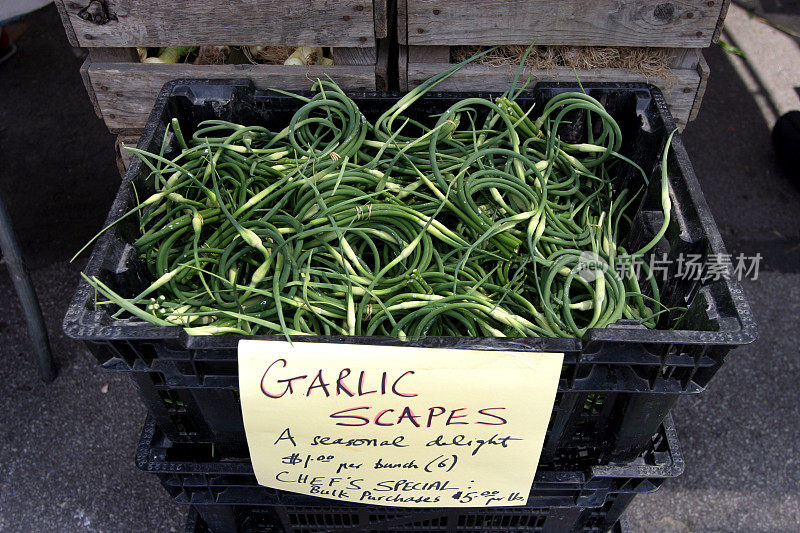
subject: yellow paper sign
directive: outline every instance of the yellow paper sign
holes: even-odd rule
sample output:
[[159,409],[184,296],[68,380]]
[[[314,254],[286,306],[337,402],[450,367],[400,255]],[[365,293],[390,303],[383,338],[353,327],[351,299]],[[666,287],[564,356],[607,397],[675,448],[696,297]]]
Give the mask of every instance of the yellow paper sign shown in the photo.
[[239,344],[239,382],[244,423],[254,471],[260,485],[346,502],[403,507],[473,507],[525,505],[542,448],[555,397],[564,354],[437,349],[400,347],[242,340]]

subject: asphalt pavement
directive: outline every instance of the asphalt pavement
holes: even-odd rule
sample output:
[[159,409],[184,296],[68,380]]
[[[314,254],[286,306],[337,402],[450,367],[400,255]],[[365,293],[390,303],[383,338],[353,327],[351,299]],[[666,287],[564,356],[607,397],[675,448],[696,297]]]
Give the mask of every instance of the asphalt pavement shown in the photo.
[[[173,504],[153,476],[137,471],[133,461],[145,411],[126,376],[102,370],[85,348],[62,335],[61,322],[85,260],[70,264],[69,257],[98,230],[120,180],[114,160],[114,140],[93,112],[78,73],[81,60],[68,45],[52,5],[25,17],[29,27],[18,41],[19,53],[0,68],[0,190],[6,199],[38,292],[60,373],[52,385],[39,381],[20,309],[8,276],[0,269],[0,431],[0,532],[52,531],[67,532],[182,531],[186,509]],[[740,531],[793,532],[800,530],[800,457],[795,446],[800,435],[800,358],[800,191],[776,166],[769,142],[770,126],[750,80],[744,80],[736,60],[717,46],[705,52],[712,73],[699,118],[688,126],[683,138],[729,252],[763,256],[758,278],[743,283],[759,325],[760,337],[754,344],[734,351],[706,391],[681,400],[674,414],[686,465],[684,477],[667,482],[658,492],[638,498],[628,512],[634,532],[697,532]],[[781,106],[793,104],[785,96]]]

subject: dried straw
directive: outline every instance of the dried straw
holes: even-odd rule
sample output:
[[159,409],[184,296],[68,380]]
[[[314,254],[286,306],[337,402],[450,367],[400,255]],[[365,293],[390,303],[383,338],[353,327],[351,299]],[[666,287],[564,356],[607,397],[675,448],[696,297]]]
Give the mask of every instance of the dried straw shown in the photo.
[[256,62],[262,64],[283,65],[286,59],[292,54],[296,47],[286,46],[267,46],[253,55]]
[[[648,82],[654,79],[665,80],[669,85],[675,81],[675,77],[669,67],[671,55],[668,49],[660,48],[610,47],[544,46],[535,46],[525,61],[525,66],[542,70],[562,68],[587,69],[606,68],[617,68],[631,71],[643,75]],[[477,63],[497,67],[517,67],[528,47],[523,45],[507,45],[498,47],[475,61]],[[490,47],[470,46],[451,47],[451,61],[460,62]]]
[[201,46],[198,50],[197,58],[194,60],[194,64],[199,65],[220,65],[226,63],[231,49],[227,46]]

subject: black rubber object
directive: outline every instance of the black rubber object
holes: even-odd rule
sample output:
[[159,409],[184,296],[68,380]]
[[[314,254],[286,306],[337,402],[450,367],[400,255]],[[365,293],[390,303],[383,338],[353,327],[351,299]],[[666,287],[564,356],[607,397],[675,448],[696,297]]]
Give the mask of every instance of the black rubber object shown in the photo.
[[796,186],[800,186],[800,111],[795,110],[782,115],[776,122],[772,131],[772,142],[778,163],[780,166]]

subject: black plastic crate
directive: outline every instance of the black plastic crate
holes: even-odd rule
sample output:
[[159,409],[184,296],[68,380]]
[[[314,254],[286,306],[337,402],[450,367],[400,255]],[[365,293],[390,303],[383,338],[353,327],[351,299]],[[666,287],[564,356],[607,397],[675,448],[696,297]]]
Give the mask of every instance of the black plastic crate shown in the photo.
[[[488,511],[484,516],[471,514],[458,519],[451,514],[433,516],[430,512],[423,519],[410,523],[397,522],[398,513],[394,516],[385,513],[363,516],[359,515],[354,519],[352,514],[333,514],[330,510],[294,507],[281,514],[262,507],[202,506],[190,508],[185,533],[223,533],[227,532],[254,533],[297,533],[398,531],[415,533],[474,532],[509,533],[523,532],[578,533],[631,533],[626,515],[619,515],[630,502],[629,497],[611,502],[602,509],[539,509],[525,508],[515,513]],[[391,525],[383,523],[380,518],[393,518]],[[607,524],[615,516],[619,518],[608,528]]]
[[[195,505],[241,505],[326,507],[346,505],[359,508],[372,507],[363,504],[342,502],[279,490],[258,485],[248,456],[229,456],[210,444],[175,444],[166,439],[152,419],[148,417],[139,444],[136,460],[137,466],[144,471],[156,474],[169,494],[177,503]],[[526,505],[530,507],[600,507],[613,495],[655,492],[666,479],[679,476],[683,472],[684,464],[672,418],[668,415],[656,434],[652,435],[647,449],[633,461],[622,464],[577,468],[569,464],[563,464],[537,470]]]
[[[565,352],[558,396],[541,460],[547,464],[567,455],[594,463],[631,459],[641,452],[680,394],[700,392],[715,374],[732,348],[755,339],[755,324],[739,283],[729,279],[701,281],[678,279],[672,270],[660,289],[665,305],[689,307],[681,330],[650,330],[626,320],[605,329],[589,330],[582,339],[520,338],[429,338],[413,342],[376,337],[297,337],[294,341],[397,345],[485,350],[546,351]],[[114,321],[106,310],[93,310],[93,289],[81,281],[63,323],[66,334],[84,341],[103,367],[130,372],[151,413],[173,441],[215,442],[235,448],[246,445],[238,400],[237,351],[238,336],[191,337],[179,327],[162,327],[139,323]],[[186,80],[167,83],[159,96],[138,147],[158,152],[169,119],[179,117],[185,133],[190,133],[200,120],[215,118],[282,128],[301,103],[295,99],[253,87],[249,82],[233,80]],[[638,162],[650,175],[657,176],[666,136],[675,127],[659,90],[643,84],[583,84],[585,90],[603,103],[619,123],[625,140],[621,152]],[[681,254],[717,255],[726,252],[679,136],[675,136],[669,158],[672,222],[656,250],[674,261]],[[85,272],[129,295],[146,286],[135,250],[125,240],[137,230],[132,216],[100,237]],[[649,188],[634,218],[632,242],[645,241],[663,221],[657,187]],[[140,194],[147,194],[145,167],[137,160],[131,164],[107,219],[113,222],[133,204],[132,182]],[[352,95],[368,119],[373,119],[397,99],[393,95],[367,93]],[[540,104],[562,91],[579,90],[575,84],[538,84],[534,90],[519,97],[520,105]],[[407,113],[440,113],[466,94],[429,94]],[[283,336],[261,336],[266,340],[283,340]]]
[[[614,384],[608,382],[609,378],[597,364],[593,375],[583,379],[571,389],[562,380],[557,392],[540,459],[543,465],[569,460],[583,464],[600,464],[610,461],[627,461],[637,456],[682,393],[678,392],[624,392],[609,390],[617,387],[624,390],[626,385],[635,389],[637,383],[625,377],[626,369],[619,367]],[[247,448],[238,390],[238,375],[205,377],[202,384],[192,386],[174,385],[165,372],[143,370],[136,362],[129,374],[154,419],[171,440],[178,442],[212,442],[231,453],[247,453]],[[171,363],[158,359],[153,362],[153,367],[174,368]],[[236,372],[235,354],[224,366],[232,365],[232,370]],[[112,364],[117,368],[119,363],[115,360]]]

